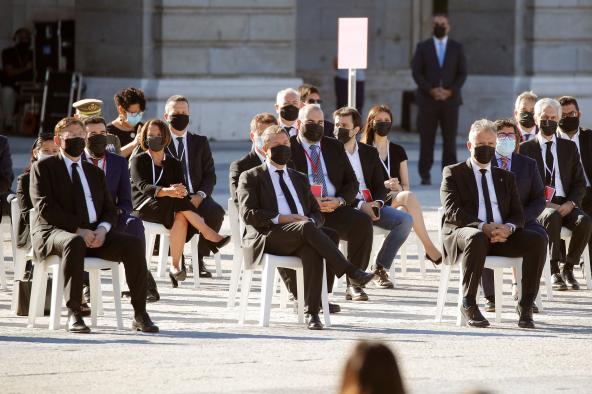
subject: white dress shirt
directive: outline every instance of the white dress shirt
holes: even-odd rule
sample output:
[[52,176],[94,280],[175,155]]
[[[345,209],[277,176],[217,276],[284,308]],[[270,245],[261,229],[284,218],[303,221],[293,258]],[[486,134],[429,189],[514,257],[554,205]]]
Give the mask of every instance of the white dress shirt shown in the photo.
[[[552,140],[551,151],[554,158],[554,163],[546,163],[546,153],[547,147],[546,143],[549,142],[539,133],[536,137],[540,145],[543,162],[545,171],[549,170],[553,172],[554,174],[555,192],[555,196],[562,197],[566,197],[566,194],[564,190],[560,175],[559,165],[555,165],[555,163],[558,163],[557,148],[557,142],[556,135],[553,135]],[[544,182],[545,177],[543,177]]]
[[[326,187],[327,189],[325,194],[329,197],[335,197],[336,189],[330,180],[328,174],[324,161],[322,151],[320,146],[320,142],[313,144],[311,143],[301,136],[299,136],[303,148],[308,155],[311,155],[310,146],[315,145],[319,146],[319,159],[325,180]],[[309,159],[306,157],[308,172],[309,180],[311,185],[315,183],[313,179],[313,170]]]
[[[272,219],[273,224],[278,224],[280,215],[291,215],[292,213],[288,201],[281,188],[280,183],[280,176],[277,172],[278,170],[268,159],[266,162],[268,169],[271,178],[275,193],[278,206],[278,216]],[[296,191],[289,175],[287,166],[284,167],[282,176],[288,188],[295,203],[299,215],[304,216],[304,211]]]
[[[106,159],[106,155],[104,155],[103,158],[98,159],[97,165],[105,174],[106,176],[107,172]],[[86,147],[85,149],[85,154],[86,158],[89,163],[94,165],[93,161],[92,160],[92,156],[90,152]]]
[[289,128],[288,132],[290,137],[292,137],[298,135],[298,131],[295,126],[295,122],[292,126],[288,126],[282,123],[280,119],[279,125],[281,128],[285,130],[285,129]]
[[365,181],[362,167],[359,155],[358,145],[356,141],[353,153],[350,154],[346,148],[346,153],[352,167],[355,173],[357,180],[359,184],[359,191],[356,198],[362,200],[358,204],[358,210],[362,204],[365,200],[361,190],[368,189]]
[[[193,186],[191,180],[190,175],[190,171],[188,155],[187,138],[187,129],[182,136],[177,136],[171,133],[171,136],[175,147],[175,151],[179,153],[179,142],[177,138],[181,137],[184,146],[184,151],[183,156],[179,159],[185,161],[185,167],[187,170],[187,174],[186,172],[188,186],[189,190],[189,194],[194,194]],[[172,152],[168,151],[172,154]]]
[[[523,141],[529,141],[529,140],[534,138],[537,134],[536,132],[537,130],[536,126],[533,127],[531,131],[527,131],[522,128],[518,122],[517,126],[521,134]],[[530,137],[526,137],[527,134]]]
[[[485,201],[482,186],[482,174],[479,170],[483,169],[477,165],[471,157],[471,166],[473,170],[478,190],[479,200],[478,218],[484,223],[479,223],[479,229],[481,229],[483,224],[487,223],[487,217]],[[486,174],[486,178],[492,210],[494,223],[500,224],[504,224],[500,211],[491,171],[491,162],[484,168],[487,170]]]
[[573,137],[571,137],[566,133],[562,132],[564,131],[559,131],[559,136],[564,139],[570,140],[576,144],[578,151],[580,155],[580,161],[582,164],[583,171],[587,187],[590,187],[591,185],[590,181],[583,167],[583,162],[582,162],[580,149],[579,138],[580,131],[579,130],[575,133]]
[[[97,220],[97,214],[95,209],[91,191],[87,180],[82,167],[82,162],[80,159],[76,162],[69,159],[66,155],[62,154],[63,159],[67,170],[70,177],[72,180],[72,163],[78,163],[77,169],[82,185],[86,203],[88,214],[89,224],[94,224]],[[108,233],[111,228],[111,224],[107,222],[102,222],[96,227],[101,226],[105,228]]]

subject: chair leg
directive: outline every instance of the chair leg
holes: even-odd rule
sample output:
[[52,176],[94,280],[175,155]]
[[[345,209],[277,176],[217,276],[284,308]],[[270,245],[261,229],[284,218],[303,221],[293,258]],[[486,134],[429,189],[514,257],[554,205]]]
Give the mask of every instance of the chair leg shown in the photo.
[[539,312],[543,312],[544,311],[542,299],[541,294],[541,292],[539,291],[536,298],[535,303],[537,306],[539,310]]
[[275,266],[269,263],[269,261],[265,261],[262,272],[261,283],[261,289],[260,312],[259,325],[263,327],[269,327],[270,314],[272,305],[272,298],[274,290],[275,285],[274,281],[275,275]]
[[440,280],[437,297],[437,301],[435,318],[435,322],[441,322],[442,320],[443,311],[446,301],[447,294],[451,269],[451,265],[446,264],[442,264],[441,267]]
[[426,278],[426,272],[425,255],[425,251],[422,244],[420,240],[416,237],[416,244],[419,263],[420,271],[422,278]]
[[150,269],[150,265],[152,258],[152,254],[154,249],[155,243],[156,235],[151,233],[147,233],[149,234],[146,234],[146,248],[145,252],[146,258],[147,268]]
[[227,303],[227,307],[235,307],[235,301],[239,283],[242,267],[242,262],[243,260],[242,255],[242,251],[235,251],[234,253],[231,273],[230,282],[229,294]]
[[117,329],[122,330],[124,329],[123,325],[122,312],[121,297],[121,293],[119,273],[119,266],[123,266],[123,264],[118,264],[118,267],[111,269],[112,277],[112,283],[114,302],[114,307],[116,316],[117,324]]
[[194,289],[198,289],[200,286],[199,266],[198,243],[198,237],[196,234],[191,240],[192,261],[194,281]]
[[32,329],[35,325],[36,318],[39,313],[39,307],[40,303],[38,299],[43,298],[43,305],[45,302],[45,290],[42,293],[43,283],[47,284],[47,277],[46,264],[40,263],[35,265],[34,273],[33,274],[32,287],[30,299],[28,319],[28,327]]
[[501,317],[503,306],[503,268],[494,268],[494,282],[495,304],[495,310],[496,315],[495,319],[496,323],[501,323]]
[[214,259],[216,264],[216,277],[218,278],[222,278],[221,256],[220,252],[216,252],[214,255]]
[[169,238],[168,234],[160,234],[159,257],[157,273],[157,277],[163,278],[166,276],[168,259],[169,251]]
[[56,330],[60,328],[60,322],[61,312],[63,301],[64,276],[62,272],[62,264],[52,266],[52,292],[51,309],[49,327],[50,330]]
[[592,276],[590,264],[589,246],[586,246],[583,253],[584,257],[583,275],[586,282],[586,286],[588,290],[592,289]]
[[549,301],[553,301],[553,291],[551,278],[550,261],[550,257],[547,253],[547,257],[543,271],[544,281],[545,279],[546,295],[546,299]]
[[17,308],[18,304],[18,288],[16,285],[16,281],[23,280],[26,263],[26,258],[25,254],[19,249],[15,249],[14,266],[14,277],[12,290],[11,309],[12,313],[16,313]]
[[328,299],[327,278],[326,265],[323,259],[323,271],[321,301],[325,323],[326,328],[331,326],[330,313],[329,303]]
[[298,303],[298,320],[299,324],[304,324],[304,307],[305,303],[304,296],[304,281],[303,268],[296,268],[297,282],[297,292],[299,295],[297,305]]
[[407,268],[407,254],[408,252],[407,243],[404,243],[399,250],[399,252],[401,260],[401,275],[402,277],[406,276]]
[[457,326],[466,326],[466,320],[465,315],[461,313],[460,308],[462,307],[463,291],[463,276],[462,274],[464,270],[462,261],[461,261],[459,273],[458,287],[457,310],[456,309],[457,316],[457,320],[456,322]]
[[[98,275],[97,290],[97,294],[98,294],[96,302],[97,310],[97,315],[100,316],[104,316],[103,299],[102,285],[101,278],[101,272],[99,271]],[[95,308],[94,307],[94,306],[91,302],[91,307]]]
[[280,309],[286,309],[288,304],[289,292],[287,288],[287,287],[278,273],[278,284],[280,292]]
[[98,287],[100,286],[100,270],[92,269],[88,271],[89,273],[90,288],[91,298],[91,306],[92,304],[91,313],[91,325],[94,329],[97,325],[98,306],[98,300],[101,295],[100,295]]
[[241,287],[240,300],[239,320],[238,321],[240,325],[244,324],[247,310],[248,306],[248,302],[253,273],[253,270],[248,270],[243,270]]
[[0,232],[0,285],[3,289],[7,289],[7,282],[6,278],[5,265],[3,247],[3,235],[1,231]]

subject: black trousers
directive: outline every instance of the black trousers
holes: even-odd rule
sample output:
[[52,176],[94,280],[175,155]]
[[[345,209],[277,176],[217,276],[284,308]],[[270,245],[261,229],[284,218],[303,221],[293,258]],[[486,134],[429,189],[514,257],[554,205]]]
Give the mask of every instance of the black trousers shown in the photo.
[[[537,219],[546,229],[549,239],[549,247],[551,266],[551,272],[554,274],[560,272],[559,267],[559,263],[562,259],[561,246],[561,227],[566,227],[572,231],[572,235],[565,259],[564,269],[573,269],[574,265],[578,264],[581,256],[590,239],[592,231],[592,221],[588,215],[586,215],[582,209],[576,207],[567,216],[563,217],[554,209],[546,207]],[[557,204],[561,204],[565,202],[565,198],[557,197],[552,200]]]
[[[541,253],[541,260],[539,263],[539,271],[538,276],[540,279],[546,261],[548,241],[548,237],[546,232],[544,228],[540,224],[536,223],[527,223],[524,228],[527,230],[533,231],[540,235],[545,240],[543,253]],[[488,268],[484,268],[482,274],[481,280],[481,284],[484,296],[489,299],[494,297],[495,293],[494,284],[494,275],[493,270]],[[538,294],[538,287],[535,296]]]
[[[592,187],[588,187],[586,190],[586,193],[582,202],[582,206],[581,207],[584,212],[589,216],[592,218]],[[590,263],[592,266],[592,233],[588,242],[589,249]]]
[[439,124],[441,128],[443,141],[442,164],[442,168],[448,165],[457,163],[456,148],[456,139],[458,124],[458,119],[459,107],[448,105],[439,102],[428,106],[419,106],[418,113],[417,125],[420,136],[420,154],[418,166],[419,174],[422,179],[430,179],[430,172],[434,159],[434,150],[436,134]]
[[461,252],[464,265],[463,278],[463,296],[471,302],[476,303],[476,295],[487,255],[511,257],[522,257],[522,292],[520,304],[524,306],[531,305],[535,298],[538,290],[542,270],[539,266],[544,259],[540,256],[545,252],[545,238],[536,232],[520,228],[503,243],[491,243],[483,231],[473,228],[465,227],[457,230],[457,246]]
[[[202,202],[194,211],[202,217],[207,225],[218,233],[223,223],[225,213],[224,209],[214,200],[208,196]],[[205,256],[209,256],[210,252],[211,252],[205,241],[204,237],[200,235],[198,245],[198,253],[200,261]]]
[[[301,222],[275,225],[268,234],[265,243],[265,252],[278,255],[294,255],[301,258],[304,269],[304,297],[308,313],[315,314],[319,312],[321,301],[322,277],[322,263],[324,258],[336,275],[341,276],[347,271],[352,272],[353,266],[348,262],[328,236],[311,222]],[[295,289],[294,281],[289,285]]]
[[[348,79],[344,79],[336,77],[334,77],[335,90],[336,96],[336,109],[344,107],[348,105]],[[365,81],[356,80],[356,108],[360,114],[362,114],[364,105],[365,90]]]
[[80,308],[84,271],[84,257],[96,257],[111,261],[117,261],[123,263],[127,282],[131,293],[131,301],[136,316],[145,312],[147,283],[146,279],[147,271],[142,241],[136,237],[127,234],[114,231],[107,233],[104,244],[99,248],[87,248],[83,238],[75,234],[61,230],[55,230],[47,240],[51,247],[51,254],[60,256],[63,262],[64,276],[64,296],[66,305],[70,311],[77,312]]

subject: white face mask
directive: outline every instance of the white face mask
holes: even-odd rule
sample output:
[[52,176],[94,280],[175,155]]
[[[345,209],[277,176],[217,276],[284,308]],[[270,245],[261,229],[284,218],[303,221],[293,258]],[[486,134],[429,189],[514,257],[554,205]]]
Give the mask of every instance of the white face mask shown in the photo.
[[259,151],[263,151],[264,142],[262,137],[258,135],[257,135],[255,136],[254,137],[253,142],[255,146]]
[[39,154],[38,152],[37,159],[38,161],[42,161],[46,159],[55,156],[50,154],[45,154],[40,152]]

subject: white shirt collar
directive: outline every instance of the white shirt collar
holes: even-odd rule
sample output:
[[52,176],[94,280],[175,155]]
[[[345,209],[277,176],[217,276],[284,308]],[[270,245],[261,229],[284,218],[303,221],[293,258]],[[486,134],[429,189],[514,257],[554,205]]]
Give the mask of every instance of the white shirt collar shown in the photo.
[[74,161],[69,158],[65,155],[63,151],[61,151],[61,154],[67,167],[70,168],[72,167],[70,166],[74,163],[80,164],[81,163],[80,156],[77,161]]
[[488,166],[484,167],[480,167],[477,163],[473,157],[471,157],[471,165],[474,172],[474,173],[478,174],[482,174],[480,172],[481,169],[485,169],[489,172],[491,172],[491,162],[486,165]]
[[347,150],[347,149],[345,150],[348,156],[351,156],[349,157],[356,155],[358,152],[358,145],[357,140],[354,145],[354,149],[352,153],[350,154]]
[[542,132],[536,135],[536,137],[538,140],[541,147],[545,147],[547,142],[551,141],[553,142],[552,147],[555,143],[556,145],[556,134],[553,134],[552,139],[550,140],[545,139],[542,135]]
[[270,159],[269,158],[265,160],[265,162],[267,166],[269,171],[278,172],[276,171],[281,170],[285,172],[283,173],[287,173],[287,166],[283,166],[285,167],[282,169],[278,169],[275,165],[271,163]]
[[573,141],[579,138],[580,130],[578,127],[578,131],[571,137],[566,133],[560,130],[559,131],[558,133],[561,138]]
[[517,123],[517,126],[521,134],[528,134],[535,135],[537,130],[537,127],[535,126],[534,125],[531,131],[527,131],[523,129],[519,123]]
[[[84,150],[87,160],[91,160],[89,159],[94,158],[89,150],[87,149],[89,148],[85,148]],[[105,159],[106,155],[106,150],[105,153],[103,157],[99,158],[95,158],[96,159],[100,161]]]
[[440,42],[444,44],[444,48],[445,46],[446,48],[448,37],[447,35],[441,39],[436,38],[438,37],[433,36],[434,43],[436,43],[436,44]]
[[170,134],[172,134],[172,138],[176,141],[178,140],[176,139],[180,137],[184,139],[185,139],[187,135],[187,128],[181,136],[179,136],[173,133]]

